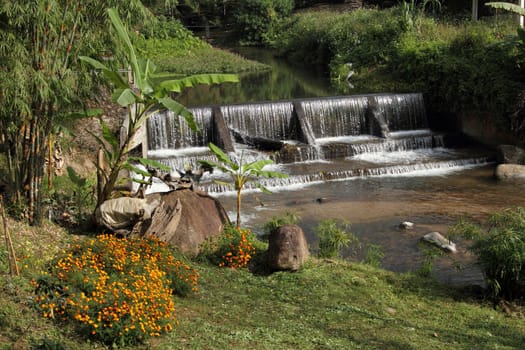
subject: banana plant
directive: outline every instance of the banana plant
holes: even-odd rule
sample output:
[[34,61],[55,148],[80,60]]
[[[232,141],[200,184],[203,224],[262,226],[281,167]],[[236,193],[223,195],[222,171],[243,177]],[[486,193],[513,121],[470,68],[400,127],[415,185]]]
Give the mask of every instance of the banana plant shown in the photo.
[[519,5],[511,3],[505,2],[489,2],[484,5],[498,9],[502,9],[518,14],[522,16],[525,16],[525,9],[523,8]]
[[165,74],[157,73],[154,63],[149,60],[138,57],[127,30],[121,21],[115,9],[108,9],[108,15],[111,23],[124,47],[124,51],[131,73],[131,79],[125,78],[119,70],[111,69],[102,62],[93,58],[82,56],[78,58],[90,65],[110,80],[113,85],[112,101],[128,109],[127,122],[127,131],[120,143],[111,134],[108,128],[103,126],[103,138],[98,141],[103,145],[105,161],[109,170],[105,171],[101,165],[99,170],[103,175],[104,184],[98,186],[98,207],[111,196],[118,180],[120,171],[124,168],[138,169],[132,166],[128,160],[127,156],[133,145],[139,129],[149,117],[162,109],[167,109],[185,118],[189,126],[195,131],[200,131],[190,111],[171,97],[171,93],[180,93],[185,89],[200,84],[215,84],[227,82],[238,82],[238,76],[233,74],[204,74],[194,75],[178,79],[170,79],[162,78]]
[[[241,205],[242,191],[246,182],[253,181],[260,177],[269,178],[285,178],[289,176],[287,174],[275,171],[267,171],[263,170],[264,167],[273,163],[273,161],[269,159],[258,160],[248,163],[243,163],[243,152],[241,155],[239,162],[234,161],[224,152],[217,146],[212,143],[209,143],[209,148],[217,158],[219,162],[215,162],[206,160],[199,160],[199,163],[209,167],[215,168],[228,175],[231,177],[232,183],[224,182],[217,180],[214,182],[231,187],[236,191],[237,197],[237,222],[236,220],[237,229],[240,229],[241,221]],[[255,182],[255,185],[265,193],[271,193],[268,189],[259,182]]]

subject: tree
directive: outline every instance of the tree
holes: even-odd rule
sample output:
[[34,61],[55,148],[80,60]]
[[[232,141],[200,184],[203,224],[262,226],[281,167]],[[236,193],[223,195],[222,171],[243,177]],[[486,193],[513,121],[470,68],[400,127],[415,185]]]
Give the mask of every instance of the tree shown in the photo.
[[[34,224],[38,224],[42,218],[41,205],[41,188],[49,137],[57,118],[81,106],[81,98],[93,92],[93,79],[78,64],[77,56],[82,53],[89,55],[98,54],[107,48],[110,38],[106,29],[105,8],[114,4],[129,22],[148,23],[150,16],[139,0],[122,1],[111,0],[5,0],[0,4],[0,72],[2,76],[0,83],[0,96],[2,103],[0,110],[0,151],[6,155],[9,186],[14,192],[10,200],[21,207],[25,216]],[[113,54],[118,58],[118,50]]]
[[[284,178],[289,175],[279,172],[262,170],[266,165],[273,164],[273,161],[269,159],[258,160],[248,163],[243,163],[243,153],[238,162],[233,160],[217,146],[210,142],[209,147],[218,159],[220,163],[204,160],[200,160],[199,162],[209,167],[216,168],[231,177],[233,184],[217,181],[217,182],[233,187],[237,195],[237,222],[236,220],[237,229],[240,229],[241,221],[240,217],[241,213],[241,207],[242,191],[246,183],[254,180],[259,177],[271,178],[275,177]],[[267,188],[256,181],[256,186],[264,192],[271,193]]]
[[[173,93],[180,93],[186,88],[199,84],[208,84],[228,82],[238,82],[238,76],[231,74],[203,74],[190,76],[178,79],[163,79],[164,74],[160,73],[156,74],[155,65],[150,60],[137,57],[135,50],[127,31],[120,19],[115,9],[109,9],[108,13],[112,24],[117,33],[125,52],[126,60],[131,70],[132,82],[125,78],[118,70],[112,69],[100,61],[86,56],[80,56],[81,60],[89,64],[110,80],[113,85],[113,90],[112,100],[128,109],[127,124],[127,133],[120,143],[103,123],[103,139],[99,139],[104,148],[105,161],[108,165],[108,171],[99,166],[99,170],[103,184],[99,184],[98,203],[97,207],[110,198],[112,194],[122,169],[127,169],[136,172],[142,171],[131,164],[126,157],[133,147],[137,133],[146,120],[161,109],[167,109],[172,111],[177,115],[183,116],[193,130],[198,130],[192,115],[185,107],[169,96]],[[152,165],[152,161],[137,158],[133,158],[133,160]]]

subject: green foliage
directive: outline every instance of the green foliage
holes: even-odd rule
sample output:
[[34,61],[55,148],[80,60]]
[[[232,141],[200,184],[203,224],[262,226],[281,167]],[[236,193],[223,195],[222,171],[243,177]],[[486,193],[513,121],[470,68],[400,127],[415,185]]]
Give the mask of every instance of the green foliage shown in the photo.
[[[31,1],[27,0],[13,1],[2,1],[0,8],[0,61],[2,62],[0,88],[2,103],[0,110],[0,138],[3,144],[2,151],[7,155],[9,170],[7,179],[14,192],[12,203],[26,203],[26,217],[34,223],[39,223],[42,217],[41,198],[45,154],[48,148],[48,142],[58,117],[81,106],[81,97],[92,96],[98,91],[92,87],[96,84],[98,77],[89,74],[87,69],[78,64],[77,57],[80,53],[99,56],[106,49],[110,39],[110,34],[106,29],[105,7],[118,5],[121,13],[131,23],[148,23],[149,14],[138,0],[125,1],[109,0]],[[113,53],[116,58],[120,58],[120,51],[116,47]]]
[[377,268],[381,267],[382,261],[384,257],[384,254],[383,249],[381,245],[373,244],[367,244],[366,247],[365,256],[363,261],[364,263]]
[[209,143],[209,148],[217,158],[218,162],[204,160],[200,160],[199,163],[212,168],[215,168],[230,176],[232,183],[219,181],[215,181],[218,183],[233,187],[237,195],[237,229],[240,229],[241,221],[240,223],[242,190],[247,183],[251,181],[261,190],[266,193],[271,193],[268,189],[259,182],[255,181],[256,179],[261,177],[266,178],[284,178],[289,175],[276,171],[268,171],[262,169],[266,166],[275,163],[269,159],[256,160],[247,164],[243,160],[243,153],[238,161],[232,159],[218,147],[212,143]]
[[49,272],[39,277],[34,283],[35,291],[37,295],[35,302],[43,317],[75,325],[80,334],[100,340],[107,344],[124,345],[137,343],[170,331],[176,323],[172,293],[185,294],[197,287],[197,274],[184,262],[175,259],[166,245],[153,239],[137,240],[118,239],[114,236],[103,235],[96,238],[83,241],[60,253],[50,265]]
[[237,76],[229,74],[205,74],[195,75],[174,79],[164,79],[156,77],[156,66],[149,60],[138,57],[127,30],[121,21],[115,9],[109,9],[108,15],[121,43],[124,47],[133,78],[133,83],[124,78],[120,72],[93,58],[83,56],[79,58],[103,73],[105,77],[113,83],[112,101],[128,109],[128,116],[124,123],[126,134],[123,141],[119,142],[104,123],[102,122],[103,140],[97,138],[104,149],[104,156],[108,170],[100,164],[98,168],[100,181],[104,184],[99,184],[98,205],[110,198],[122,169],[140,171],[126,159],[132,147],[137,134],[147,119],[161,108],[167,109],[185,118],[188,124],[193,130],[199,131],[190,111],[171,97],[173,93],[179,93],[189,87],[199,84],[210,84],[226,82],[238,82]]
[[420,1],[412,0],[408,1],[404,0],[400,5],[401,19],[403,24],[405,28],[411,30],[415,29],[420,30],[421,21],[427,9],[432,9],[433,11],[441,9],[441,0],[426,0]]
[[243,44],[248,45],[260,45],[262,44],[269,45],[273,44],[282,24],[291,13],[294,6],[294,0],[244,0],[236,5],[233,15],[233,26],[241,39]]
[[489,291],[494,298],[506,298],[510,299],[521,298],[525,293],[525,209],[519,207],[510,208],[498,213],[493,213],[488,220],[488,229],[484,230],[477,225],[461,220],[451,229],[454,234],[462,234],[466,237],[475,240],[470,249],[477,257],[477,261],[484,273]]
[[424,277],[430,277],[434,269],[434,263],[436,258],[444,255],[444,251],[434,246],[430,246],[424,242],[420,242],[418,245],[419,249],[423,252],[424,256],[424,260],[422,262],[420,267],[416,271],[419,276]]
[[143,39],[150,40],[163,40],[170,39],[174,49],[188,49],[203,46],[208,46],[210,45],[197,37],[179,21],[176,19],[159,16],[152,25],[142,28],[141,32]]
[[[456,22],[433,18],[424,13],[419,13],[421,6],[414,3],[417,19],[417,26],[412,30],[402,21],[402,6],[384,10],[366,9],[339,14],[332,12],[315,11],[295,14],[291,23],[278,39],[281,54],[294,62],[329,66],[332,80],[345,93],[389,91],[421,91],[425,94],[428,107],[431,111],[460,113],[467,111],[479,111],[480,119],[489,113],[497,124],[516,133],[523,132],[523,117],[519,112],[520,94],[525,85],[525,77],[521,68],[524,63],[525,52],[523,44],[514,36],[516,24],[504,18],[491,19],[475,22]],[[349,80],[354,87],[350,88],[346,79],[351,69],[356,73]]]
[[[212,47],[202,41],[187,48],[180,48],[186,45],[177,40],[171,39],[149,39],[138,42],[139,51],[146,57],[157,63],[158,69],[164,72],[169,72],[171,77],[177,77],[195,74],[210,73],[236,73],[268,71],[269,67],[267,65],[254,61],[248,60],[237,54],[225,50]],[[159,73],[156,77],[163,78]]]
[[267,236],[273,232],[280,227],[286,225],[293,225],[298,223],[301,219],[299,215],[295,213],[291,212],[287,212],[283,215],[273,216],[269,221],[264,224],[263,227],[264,235]]
[[346,223],[341,223],[334,219],[328,219],[320,222],[316,229],[319,240],[319,249],[318,256],[322,258],[335,258],[340,257],[343,249],[348,247],[352,244],[358,244],[358,239],[350,231],[350,226]]

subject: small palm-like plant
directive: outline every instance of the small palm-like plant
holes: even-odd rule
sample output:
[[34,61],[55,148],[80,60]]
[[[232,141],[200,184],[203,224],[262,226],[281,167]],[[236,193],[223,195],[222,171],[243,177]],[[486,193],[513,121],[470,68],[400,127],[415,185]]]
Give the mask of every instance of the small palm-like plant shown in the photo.
[[[209,148],[215,155],[220,163],[204,160],[200,160],[199,163],[210,167],[219,169],[222,172],[231,176],[232,183],[217,181],[215,182],[233,187],[237,194],[237,229],[240,229],[240,221],[242,190],[247,182],[255,180],[260,177],[269,178],[284,178],[288,176],[287,174],[275,171],[266,171],[262,169],[269,164],[273,164],[273,160],[267,159],[258,160],[248,163],[243,163],[243,153],[238,162],[233,160],[217,146],[212,143],[209,143]],[[271,193],[268,189],[259,182],[255,182],[255,185],[265,193]]]
[[319,249],[318,256],[322,258],[335,258],[340,257],[342,249],[349,247],[353,243],[358,243],[358,239],[349,230],[350,228],[348,224],[340,223],[334,219],[328,219],[320,222],[316,229],[319,239]]

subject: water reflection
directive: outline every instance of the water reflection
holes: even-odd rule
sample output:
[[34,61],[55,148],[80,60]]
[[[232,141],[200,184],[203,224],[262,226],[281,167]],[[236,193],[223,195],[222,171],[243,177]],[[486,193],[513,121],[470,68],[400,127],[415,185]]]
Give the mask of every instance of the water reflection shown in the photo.
[[230,83],[210,86],[202,85],[187,90],[177,100],[189,107],[262,101],[277,100],[337,95],[337,91],[331,87],[327,73],[314,69],[305,69],[291,64],[282,59],[274,58],[270,50],[255,48],[235,48],[234,50],[243,56],[266,64],[271,67],[271,71],[257,74],[248,74],[241,75],[240,83],[236,84]]

